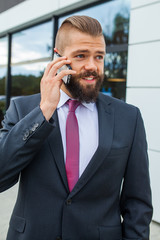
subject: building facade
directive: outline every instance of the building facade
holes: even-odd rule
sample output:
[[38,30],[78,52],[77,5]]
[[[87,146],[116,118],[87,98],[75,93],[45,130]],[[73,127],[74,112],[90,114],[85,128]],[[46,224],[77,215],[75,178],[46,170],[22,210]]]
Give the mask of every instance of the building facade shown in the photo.
[[160,139],[159,135],[160,131],[160,113],[159,109],[160,99],[160,69],[159,65],[160,49],[160,33],[158,30],[158,23],[160,20],[160,1],[152,0],[131,0],[130,25],[129,40],[128,63],[127,82],[126,97],[126,101],[135,105],[139,107],[142,113],[143,118],[146,129],[147,138],[148,142],[148,148],[150,163],[150,168],[153,204],[154,208],[153,220],[160,222],[160,189],[159,185],[160,177]]
[[86,0],[48,0],[44,1],[40,0],[26,0],[24,1],[13,1],[11,5],[2,5],[2,1],[0,7],[0,72],[0,118],[2,119],[6,109],[9,105],[11,98],[26,95],[33,94],[39,92],[39,84],[45,68],[48,62],[52,60],[55,35],[60,24],[66,17],[74,14],[87,15],[98,19],[102,26],[106,42],[105,71],[105,77],[103,86],[101,90],[105,94],[115,97],[139,107],[142,113],[146,129],[150,161],[151,183],[153,194],[153,199],[154,213],[153,220],[160,222],[160,189],[158,184],[160,180],[159,172],[160,166],[160,151],[159,126],[160,114],[158,108],[160,101],[159,61],[160,49],[160,34],[158,30],[158,23],[160,19],[160,1],[148,0],[114,0],[110,1]]

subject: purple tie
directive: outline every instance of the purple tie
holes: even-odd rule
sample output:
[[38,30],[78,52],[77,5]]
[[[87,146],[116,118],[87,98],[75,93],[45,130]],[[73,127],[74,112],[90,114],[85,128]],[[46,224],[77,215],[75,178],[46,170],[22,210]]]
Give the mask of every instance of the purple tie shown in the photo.
[[74,100],[70,100],[67,102],[69,105],[69,110],[66,123],[66,171],[68,182],[69,190],[72,191],[72,190],[79,178],[79,132],[77,119],[75,113],[76,108],[81,104],[78,101]]

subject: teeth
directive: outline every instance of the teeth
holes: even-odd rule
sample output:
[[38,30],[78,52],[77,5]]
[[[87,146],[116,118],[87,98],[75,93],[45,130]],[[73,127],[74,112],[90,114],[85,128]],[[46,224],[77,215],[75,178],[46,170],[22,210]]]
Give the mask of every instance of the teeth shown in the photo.
[[93,78],[88,78],[90,77],[84,79],[88,80],[93,80]]

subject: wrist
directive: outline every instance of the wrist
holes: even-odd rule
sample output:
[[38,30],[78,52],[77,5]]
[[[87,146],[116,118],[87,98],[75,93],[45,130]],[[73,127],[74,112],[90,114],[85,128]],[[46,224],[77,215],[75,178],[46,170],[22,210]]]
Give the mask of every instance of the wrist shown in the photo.
[[40,108],[43,114],[43,115],[48,122],[51,118],[56,109],[56,106],[55,108],[52,104],[52,106],[48,104],[40,104]]

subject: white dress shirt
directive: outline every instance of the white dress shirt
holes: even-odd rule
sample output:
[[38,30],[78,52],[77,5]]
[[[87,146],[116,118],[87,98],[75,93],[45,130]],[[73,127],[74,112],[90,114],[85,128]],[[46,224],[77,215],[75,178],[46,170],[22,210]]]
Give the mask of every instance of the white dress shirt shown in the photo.
[[[99,140],[98,116],[97,108],[95,103],[82,103],[82,104],[78,106],[75,112],[77,119],[79,127],[80,154],[79,163],[79,176],[82,176],[81,175],[87,166],[95,152],[98,146]],[[66,162],[66,121],[69,107],[68,104],[65,104],[70,97],[65,93],[61,90],[61,95],[59,103],[57,107],[58,116],[63,145],[64,153],[64,158]]]

